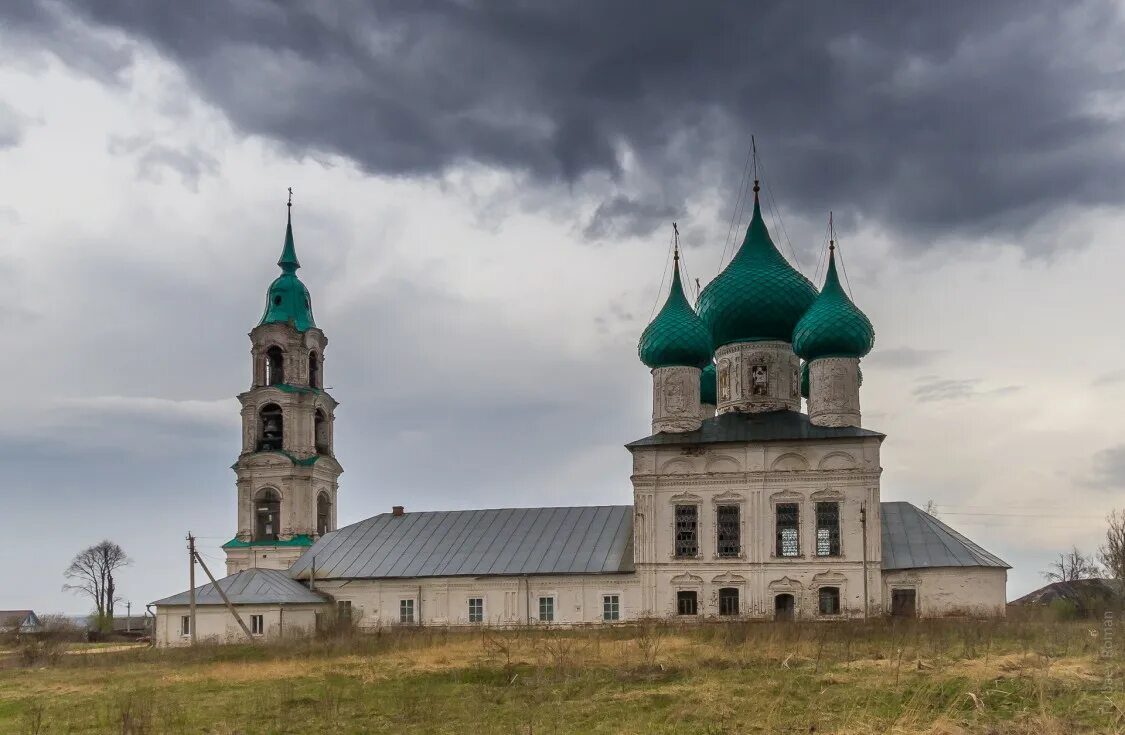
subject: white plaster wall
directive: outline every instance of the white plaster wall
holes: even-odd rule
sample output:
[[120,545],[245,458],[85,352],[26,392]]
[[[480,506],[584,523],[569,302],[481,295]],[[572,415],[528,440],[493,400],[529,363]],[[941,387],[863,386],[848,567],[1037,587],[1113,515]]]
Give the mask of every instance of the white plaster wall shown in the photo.
[[[310,635],[315,631],[316,613],[329,608],[322,605],[236,605],[237,609],[247,626],[251,626],[250,616],[256,614],[264,615],[265,633],[255,639],[276,639],[282,637],[298,637]],[[232,614],[223,605],[197,606],[196,619],[196,638],[199,643],[237,643],[246,641],[246,636]],[[160,647],[190,646],[190,636],[181,636],[181,617],[190,614],[189,606],[157,606],[155,626],[155,644]]]
[[1002,568],[968,567],[945,567],[941,568],[898,570],[885,572],[883,576],[883,603],[886,610],[890,610],[891,590],[897,588],[916,589],[917,612],[920,617],[931,617],[962,615],[983,616],[1005,616],[1007,596],[1006,592],[1007,570]]
[[254,568],[288,570],[308,548],[307,546],[293,547],[263,546],[259,547],[243,547],[226,549],[226,562],[227,576],[231,575],[243,570]]
[[326,580],[317,582],[317,590],[330,595],[337,601],[351,601],[353,618],[361,628],[399,625],[400,600],[414,599],[415,622],[430,625],[468,625],[468,599],[478,597],[484,599],[484,623],[493,626],[522,625],[530,621],[538,625],[538,597],[554,597],[555,624],[569,625],[602,622],[603,595],[616,594],[620,599],[620,620],[626,621],[640,618],[640,580],[635,574],[577,574],[571,575],[516,577],[454,577],[390,580]]
[[[642,581],[642,614],[661,617],[674,612],[677,589],[699,589],[703,615],[717,614],[717,590],[724,585],[740,588],[740,607],[746,616],[772,617],[775,594],[794,593],[800,615],[816,616],[816,589],[821,586],[840,586],[842,605],[848,615],[863,615],[864,548],[861,509],[867,507],[866,542],[868,612],[877,615],[882,605],[880,579],[881,545],[879,509],[880,439],[873,437],[813,442],[770,442],[678,447],[642,447],[634,450],[634,546],[638,575]],[[834,557],[815,556],[815,503],[836,501],[840,509],[841,555]],[[699,507],[699,555],[687,559],[675,557],[675,505],[692,503]],[[776,504],[784,502],[799,504],[800,557],[776,556]],[[740,506],[742,554],[735,558],[720,558],[717,553],[717,506]]]

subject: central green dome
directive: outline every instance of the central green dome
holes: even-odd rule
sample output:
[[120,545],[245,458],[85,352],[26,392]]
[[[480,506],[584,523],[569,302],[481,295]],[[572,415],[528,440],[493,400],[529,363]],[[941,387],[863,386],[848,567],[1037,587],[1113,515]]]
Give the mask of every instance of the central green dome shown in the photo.
[[800,320],[793,332],[792,340],[795,352],[806,361],[829,357],[861,358],[870,352],[874,344],[874,328],[866,315],[855,306],[840,284],[834,259],[834,249],[832,247],[824,286],[816,300]]
[[674,274],[668,298],[658,314],[642,333],[638,347],[639,358],[647,366],[653,369],[672,366],[703,367],[711,362],[712,355],[710,334],[688,301],[683,291],[678,264],[678,251],[674,257]]
[[265,309],[259,325],[270,323],[291,323],[297,331],[303,332],[315,326],[309,292],[296,274],[296,270],[301,267],[296,255],[290,215],[287,222],[286,236],[282,254],[278,262],[283,272],[269,287]]
[[756,183],[753,215],[741,247],[727,266],[703,291],[699,303],[699,314],[711,331],[715,349],[731,343],[770,340],[791,341],[794,327],[816,298],[816,290],[812,283],[789,264],[774,245],[762,217],[758,197],[758,188]]

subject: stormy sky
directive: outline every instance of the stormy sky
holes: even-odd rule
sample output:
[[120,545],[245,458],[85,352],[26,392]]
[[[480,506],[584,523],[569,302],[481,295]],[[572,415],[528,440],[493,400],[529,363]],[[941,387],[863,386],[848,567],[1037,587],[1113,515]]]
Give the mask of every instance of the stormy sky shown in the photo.
[[0,433],[0,607],[84,613],[86,603],[62,590],[62,571],[75,551],[108,536],[135,558],[118,587],[136,606],[186,588],[185,533],[193,530],[216,570],[234,527],[233,463],[240,445],[236,395],[249,385],[248,331],[258,321],[283,238],[286,187],[293,186],[296,244],[319,323],[330,339],[325,378],[337,400],[341,525],[402,504],[409,510],[630,502],[626,442],[647,434],[651,380],[634,353],[666,275],[671,221],[680,223],[689,277],[709,281],[727,260],[747,213],[741,196],[751,134],[757,141],[768,223],[783,252],[811,278],[822,279],[826,217],[833,211],[851,292],[877,327],[877,349],[864,362],[864,424],[885,433],[883,499],[936,502],[941,518],[1012,563],[1010,598],[1036,587],[1050,558],[1073,544],[1092,552],[1103,538],[1103,515],[1125,503],[1125,346],[1119,336],[1125,247],[1125,16],[1110,2],[791,3],[226,1],[47,0],[0,3],[0,320],[7,348],[0,374],[7,391]]

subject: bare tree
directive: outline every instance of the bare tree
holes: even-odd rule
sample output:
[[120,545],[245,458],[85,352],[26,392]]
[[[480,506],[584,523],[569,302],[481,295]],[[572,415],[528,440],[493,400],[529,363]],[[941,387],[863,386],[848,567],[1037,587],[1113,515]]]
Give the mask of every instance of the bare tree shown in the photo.
[[1047,571],[1041,573],[1050,582],[1066,582],[1097,577],[1101,571],[1092,555],[1090,556],[1084,555],[1075,545],[1070,552],[1059,554],[1058,560],[1050,564]]
[[114,571],[130,564],[131,560],[119,545],[108,540],[103,541],[80,552],[75,557],[63,575],[70,581],[62,588],[88,597],[94,602],[99,625],[112,626],[114,611],[114,602],[120,599],[116,594]]
[[1099,548],[1099,558],[1108,575],[1114,579],[1125,580],[1125,510],[1114,510],[1106,518],[1108,526],[1105,544]]

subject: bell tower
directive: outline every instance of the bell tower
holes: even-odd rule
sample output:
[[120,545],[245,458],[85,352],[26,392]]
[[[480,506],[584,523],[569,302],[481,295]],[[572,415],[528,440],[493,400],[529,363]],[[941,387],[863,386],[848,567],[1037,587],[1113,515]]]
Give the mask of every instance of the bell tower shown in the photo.
[[269,286],[263,317],[250,333],[252,378],[250,389],[238,396],[242,409],[242,451],[232,467],[237,477],[237,534],[225,546],[228,575],[247,568],[287,569],[319,536],[336,529],[338,479],[343,470],[334,457],[333,424],[337,403],[324,389],[324,354],[329,340],[314,322],[309,292],[295,273],[301,267],[296,255],[291,218],[292,190],[283,249],[278,265],[283,273]]

